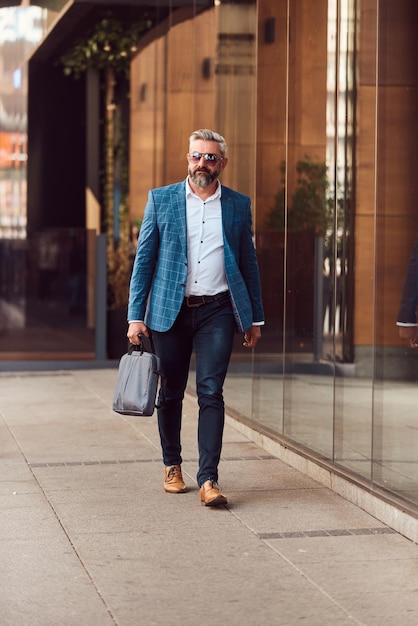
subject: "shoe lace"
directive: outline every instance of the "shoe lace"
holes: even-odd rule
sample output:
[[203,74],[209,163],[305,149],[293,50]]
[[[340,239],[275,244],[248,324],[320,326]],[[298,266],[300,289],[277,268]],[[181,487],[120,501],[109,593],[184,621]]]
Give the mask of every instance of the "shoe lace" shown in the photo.
[[171,466],[167,474],[166,480],[169,481],[177,477],[180,478],[181,474],[180,469],[178,466]]

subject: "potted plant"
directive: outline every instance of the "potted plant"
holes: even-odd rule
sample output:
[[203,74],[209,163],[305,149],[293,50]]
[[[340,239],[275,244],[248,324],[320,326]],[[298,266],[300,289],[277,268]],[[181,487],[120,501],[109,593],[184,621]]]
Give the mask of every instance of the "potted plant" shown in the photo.
[[308,155],[302,160],[298,161],[296,165],[297,179],[297,185],[286,215],[285,202],[286,187],[284,182],[285,172],[285,162],[281,164],[282,186],[276,196],[275,204],[268,216],[265,225],[268,230],[283,232],[285,228],[285,220],[287,220],[287,232],[308,232],[324,237],[332,217],[332,203],[327,196],[328,189],[327,168],[325,161],[315,162]]
[[324,256],[333,216],[333,202],[328,192],[327,166],[325,162],[312,160],[310,156],[306,156],[296,163],[296,186],[294,192],[287,200],[288,206],[286,211],[285,162],[281,164],[282,185],[275,198],[275,203],[265,221],[257,249],[260,256],[260,271],[268,276],[269,283],[276,286],[275,290],[269,290],[265,297],[266,316],[277,321],[277,326],[281,326],[283,321],[284,301],[284,281],[286,277],[286,303],[288,342],[295,350],[310,347],[314,331],[315,302],[318,296],[318,286],[323,277],[318,275],[318,255]]

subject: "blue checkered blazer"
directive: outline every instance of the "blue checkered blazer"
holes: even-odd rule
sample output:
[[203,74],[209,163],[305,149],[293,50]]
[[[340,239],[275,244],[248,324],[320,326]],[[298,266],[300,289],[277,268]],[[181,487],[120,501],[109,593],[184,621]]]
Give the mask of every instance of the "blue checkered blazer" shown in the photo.
[[[151,190],[145,210],[131,279],[128,312],[128,320],[143,320],[149,328],[162,332],[170,329],[179,313],[185,294],[188,266],[186,232],[186,181]],[[250,198],[222,185],[221,203],[223,227],[225,270],[231,296],[237,328],[242,331],[246,330],[255,322],[264,321],[258,266],[252,235],[252,223]]]

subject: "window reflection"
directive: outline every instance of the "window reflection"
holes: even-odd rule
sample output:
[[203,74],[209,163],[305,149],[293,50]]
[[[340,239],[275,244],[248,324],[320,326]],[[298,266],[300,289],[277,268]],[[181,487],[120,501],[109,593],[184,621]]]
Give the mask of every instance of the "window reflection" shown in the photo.
[[19,358],[36,359],[39,355],[63,353],[70,359],[80,355],[89,358],[93,357],[94,335],[88,323],[86,307],[87,261],[87,231],[83,229],[46,229],[27,235],[27,133],[28,59],[44,35],[53,13],[35,6],[0,8],[0,267],[0,355],[3,360]]
[[402,0],[399,4],[380,0],[377,25],[378,33],[378,85],[376,103],[376,124],[377,130],[376,163],[377,207],[376,216],[376,288],[374,374],[374,418],[373,422],[372,477],[374,483],[397,494],[410,501],[418,502],[418,467],[417,458],[418,432],[415,419],[418,372],[417,352],[401,341],[396,323],[408,261],[411,255],[418,226],[416,207],[417,183],[416,158],[416,146],[418,91],[418,74],[415,60],[418,50],[416,31],[418,4],[409,0]]
[[324,257],[324,272],[328,281],[333,286],[332,297],[326,301],[328,328],[323,330],[330,332],[335,331],[334,358],[341,362],[352,362],[354,357],[353,342],[353,250],[352,246],[354,189],[352,184],[354,139],[355,126],[354,121],[356,86],[355,44],[356,40],[356,0],[328,0],[327,73],[327,139],[326,156],[328,183],[328,201],[332,211],[332,218],[329,222],[325,240]]
[[[293,3],[282,3],[277,7],[276,24],[282,22],[287,9],[288,32],[281,32],[275,45],[276,53],[266,46],[270,55],[276,54],[276,72],[280,83],[280,67],[285,68],[281,77],[288,90],[275,100],[276,121],[269,126],[275,149],[270,155],[269,177],[262,178],[270,185],[269,209],[260,206],[260,197],[257,203],[257,242],[267,310],[267,353],[275,346],[275,368],[269,372],[265,355],[256,355],[255,397],[257,421],[329,458],[344,458],[347,447],[345,426],[347,413],[340,402],[354,371],[353,302],[354,281],[353,216],[354,191],[353,187],[355,87],[356,4],[354,0],[332,0],[314,5],[305,4],[302,14]],[[260,95],[260,108],[264,114],[267,100],[275,97],[259,75],[259,83],[265,93]],[[259,116],[259,137],[265,137],[268,121]],[[370,435],[355,449],[370,453]],[[259,72],[263,76],[265,59],[261,43]],[[270,332],[276,331],[278,341],[272,342]],[[269,403],[271,389],[275,389],[273,404]],[[338,445],[334,439],[337,429],[339,433]],[[369,427],[371,416],[369,412],[367,416]],[[370,382],[366,387],[370,394]]]

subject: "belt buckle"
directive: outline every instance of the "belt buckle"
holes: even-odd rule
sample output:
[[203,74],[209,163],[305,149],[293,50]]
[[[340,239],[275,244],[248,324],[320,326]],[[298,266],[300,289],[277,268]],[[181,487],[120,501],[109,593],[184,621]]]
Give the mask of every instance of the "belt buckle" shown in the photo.
[[[190,296],[185,298],[186,302],[186,306],[189,308],[195,308],[200,306],[205,303],[205,300],[204,296]],[[200,301],[193,304],[189,301],[193,298],[198,298],[201,300]]]

